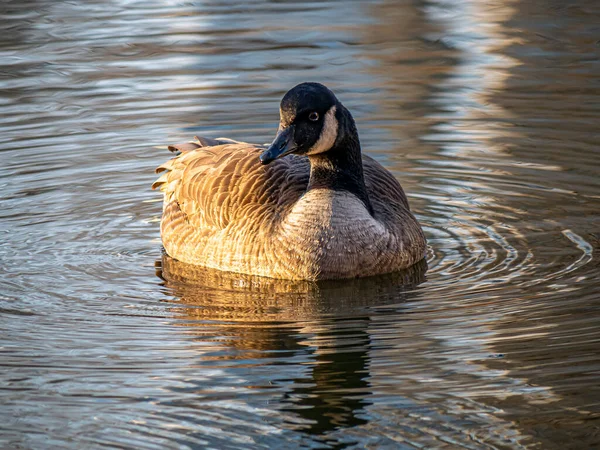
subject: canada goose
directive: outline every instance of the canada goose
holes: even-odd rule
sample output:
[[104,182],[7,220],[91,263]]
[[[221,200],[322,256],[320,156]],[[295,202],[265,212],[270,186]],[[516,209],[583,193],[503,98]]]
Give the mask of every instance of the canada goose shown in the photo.
[[319,83],[301,83],[287,92],[280,103],[280,126],[273,142],[269,147],[224,139],[215,140],[198,138],[193,142],[169,148],[182,153],[157,168],[157,172],[167,171],[153,184],[164,192],[161,238],[167,254],[183,262],[232,272],[295,280],[317,280],[361,277],[392,272],[411,266],[425,257],[426,241],[420,225],[410,211],[407,199],[400,185],[393,175],[372,158],[362,155],[357,130],[352,116],[329,89]]

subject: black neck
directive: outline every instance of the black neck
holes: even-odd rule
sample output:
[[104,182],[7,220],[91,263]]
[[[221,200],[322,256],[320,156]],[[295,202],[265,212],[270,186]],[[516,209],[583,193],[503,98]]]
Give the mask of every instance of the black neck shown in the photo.
[[308,189],[324,188],[350,192],[362,201],[371,215],[373,215],[373,209],[365,186],[360,143],[357,130],[352,116],[342,105],[338,105],[336,115],[339,125],[338,138],[331,149],[322,153],[309,156],[311,167]]

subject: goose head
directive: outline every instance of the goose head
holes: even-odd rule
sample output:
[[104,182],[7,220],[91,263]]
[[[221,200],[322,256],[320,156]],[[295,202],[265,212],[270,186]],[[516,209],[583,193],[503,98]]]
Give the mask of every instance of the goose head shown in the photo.
[[330,90],[322,84],[309,82],[299,84],[287,92],[280,103],[280,122],[277,134],[273,142],[260,156],[261,164],[268,164],[274,160],[290,154],[307,155],[314,155],[327,152],[335,146],[344,136],[346,127],[342,126],[347,121],[339,122],[346,110]]

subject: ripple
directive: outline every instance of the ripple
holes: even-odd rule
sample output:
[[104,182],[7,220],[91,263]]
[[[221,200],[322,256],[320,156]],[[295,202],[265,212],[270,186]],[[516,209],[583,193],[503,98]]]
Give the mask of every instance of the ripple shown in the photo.
[[[0,136],[0,260],[1,447],[237,448],[532,448],[597,447],[598,298],[599,192],[597,10],[589,1],[551,9],[539,2],[432,1],[425,5],[384,2],[241,3],[236,1],[175,4],[160,2],[51,2],[42,0],[1,5]],[[276,130],[279,99],[291,85],[313,79],[331,86],[355,116],[364,150],[390,169],[403,185],[429,240],[427,261],[406,272],[364,279],[313,283],[263,279],[186,266],[162,255],[159,235],[160,195],[150,190],[154,168],[170,156],[163,146],[200,134],[268,143]]]

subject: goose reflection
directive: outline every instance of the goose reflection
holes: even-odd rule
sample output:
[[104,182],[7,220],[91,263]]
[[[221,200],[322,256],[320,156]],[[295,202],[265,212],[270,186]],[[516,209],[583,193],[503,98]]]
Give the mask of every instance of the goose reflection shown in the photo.
[[211,336],[218,336],[219,344],[227,349],[216,354],[202,356],[202,360],[236,363],[246,360],[276,359],[281,367],[288,364],[301,369],[288,376],[278,377],[275,384],[286,387],[277,409],[289,413],[288,428],[299,430],[315,435],[322,435],[332,430],[356,426],[367,422],[365,407],[370,404],[369,365],[370,361],[369,308],[393,304],[397,307],[408,298],[415,287],[425,279],[426,263],[421,263],[407,271],[369,278],[340,281],[316,282],[279,280],[222,272],[181,263],[165,255],[157,264],[157,274],[164,282],[176,311],[185,320],[180,323],[198,333],[198,341],[206,341],[208,328]]

